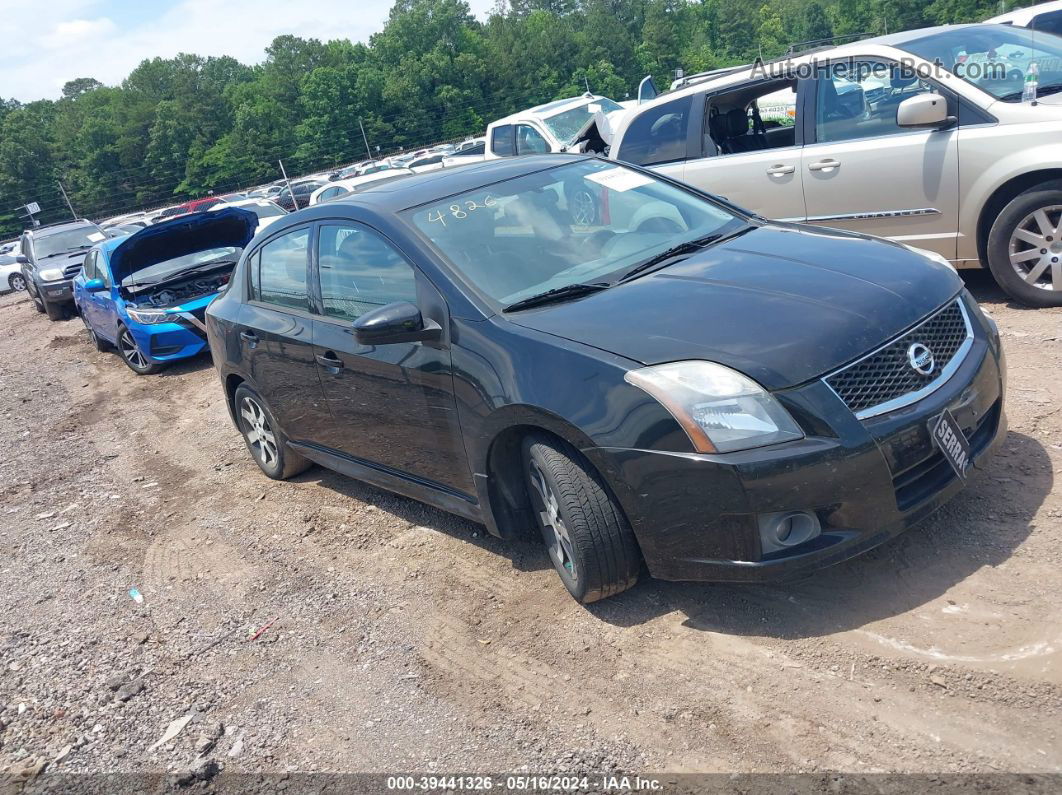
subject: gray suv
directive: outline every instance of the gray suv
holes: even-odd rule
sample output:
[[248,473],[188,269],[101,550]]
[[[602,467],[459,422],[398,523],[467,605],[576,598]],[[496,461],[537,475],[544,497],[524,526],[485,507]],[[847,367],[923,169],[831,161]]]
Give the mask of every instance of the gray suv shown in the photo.
[[53,321],[62,319],[74,308],[71,281],[80,271],[87,252],[97,243],[106,239],[106,235],[100,227],[84,219],[75,221],[30,229],[22,233],[17,257],[27,290],[38,311],[44,313]]
[[[803,53],[783,61],[720,70],[675,81],[671,90],[622,113],[610,114],[599,132],[611,158],[647,166],[774,219],[835,227],[883,237],[936,254],[960,268],[988,267],[1001,287],[1015,299],[1033,306],[1062,306],[1062,37],[1003,25],[960,25],[911,31]],[[1034,101],[1029,89],[1033,79],[1039,81]]]

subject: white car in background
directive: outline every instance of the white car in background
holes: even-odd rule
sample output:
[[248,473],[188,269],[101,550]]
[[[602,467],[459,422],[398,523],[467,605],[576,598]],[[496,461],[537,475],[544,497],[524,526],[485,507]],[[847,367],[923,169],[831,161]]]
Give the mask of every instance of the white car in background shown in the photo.
[[1028,28],[1035,30],[1062,36],[1062,0],[1056,0],[1016,10],[985,20],[985,24],[1002,24]]
[[207,211],[215,211],[230,207],[237,207],[254,213],[258,218],[258,225],[256,229],[256,234],[288,213],[273,201],[263,198],[250,198],[248,199],[220,203],[212,206]]
[[21,267],[16,258],[15,253],[13,249],[8,253],[0,254],[0,292],[23,292],[26,288],[25,278],[21,272]]
[[486,137],[480,137],[462,143],[453,153],[448,156],[444,157],[442,163],[445,168],[477,162],[484,160],[485,154]]
[[438,170],[444,168],[444,155],[441,153],[435,153],[412,161],[408,164],[408,168],[416,173],[428,172]]
[[509,115],[490,124],[486,134],[485,160],[519,155],[564,152],[572,148],[576,139],[587,123],[598,114],[608,115],[625,110],[622,106],[610,99],[588,93],[578,97],[551,102]]
[[368,185],[380,182],[413,175],[415,172],[407,168],[389,168],[387,169],[348,179],[334,181],[315,190],[311,195],[309,201],[310,206],[356,192]]

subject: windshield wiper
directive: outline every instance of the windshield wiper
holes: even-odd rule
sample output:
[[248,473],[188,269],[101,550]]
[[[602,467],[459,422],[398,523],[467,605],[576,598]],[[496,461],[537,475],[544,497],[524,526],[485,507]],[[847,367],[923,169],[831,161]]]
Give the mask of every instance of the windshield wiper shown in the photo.
[[600,282],[602,283],[576,283],[553,289],[531,296],[504,307],[503,312],[517,311],[538,306],[570,300],[601,291],[609,288],[611,284]]
[[679,257],[686,257],[710,245],[743,233],[753,227],[745,226],[727,234],[715,233],[699,238],[681,243],[665,250],[634,266],[618,279],[619,283],[625,282],[671,263]]
[[[1062,83],[1053,83],[1043,86],[1039,86],[1037,90],[1037,98],[1047,96],[1062,92]],[[1002,101],[1013,102],[1021,99],[1023,95],[1023,91],[1018,91],[1005,95],[999,99]]]

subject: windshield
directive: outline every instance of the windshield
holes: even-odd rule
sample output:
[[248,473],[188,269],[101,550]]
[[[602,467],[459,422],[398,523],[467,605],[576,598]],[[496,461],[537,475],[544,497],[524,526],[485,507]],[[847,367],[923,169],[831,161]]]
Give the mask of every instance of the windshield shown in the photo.
[[123,279],[122,285],[127,287],[136,284],[159,283],[175,273],[200,265],[206,264],[214,260],[225,261],[234,261],[238,259],[241,249],[236,247],[220,247],[197,252],[161,262],[136,271]]
[[972,25],[927,36],[898,46],[928,61],[935,63],[1000,100],[1014,102],[1021,101],[1023,84],[1031,63],[1036,63],[1039,74],[1038,82],[1041,89],[1062,82],[1062,38],[1026,28],[997,25]]
[[543,122],[557,140],[563,143],[571,143],[580,130],[593,115],[599,111],[607,114],[623,108],[617,103],[606,98],[589,101],[585,104],[543,119]]
[[586,160],[526,175],[406,211],[404,216],[439,249],[462,278],[497,306],[504,307],[531,296],[577,283],[614,281],[635,265],[678,244],[743,227],[746,222],[725,209],[663,181],[628,168],[596,160]]
[[34,255],[38,261],[59,254],[66,253],[81,249],[86,249],[105,239],[106,235],[98,228],[94,226],[85,226],[33,238]]

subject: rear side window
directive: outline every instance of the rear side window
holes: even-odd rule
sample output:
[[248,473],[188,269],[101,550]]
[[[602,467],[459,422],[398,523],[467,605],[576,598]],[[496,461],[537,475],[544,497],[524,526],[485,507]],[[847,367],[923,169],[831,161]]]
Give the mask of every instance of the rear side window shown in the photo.
[[1035,30],[1062,36],[1062,10],[1046,13],[1035,16],[1032,20],[1030,27]]
[[255,269],[252,265],[252,299],[272,305],[308,311],[307,270],[310,230],[306,228],[301,228],[281,236],[264,245],[256,255],[258,278],[254,278]]
[[514,152],[514,133],[512,125],[503,125],[495,128],[492,132],[491,143],[491,150],[495,155],[502,156],[511,156]]
[[618,159],[638,165],[654,165],[682,160],[686,158],[688,122],[691,110],[691,97],[687,96],[649,109],[635,119],[624,134]]

